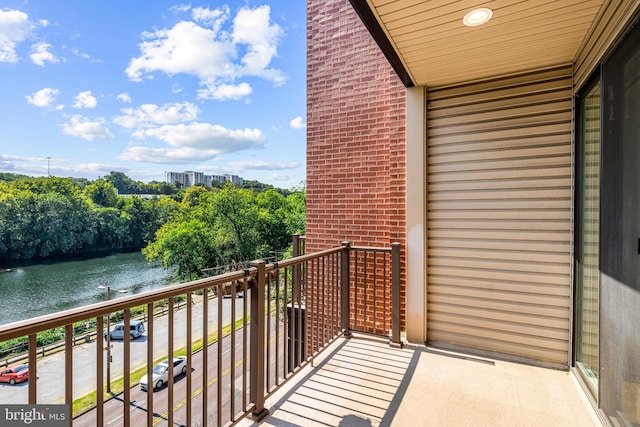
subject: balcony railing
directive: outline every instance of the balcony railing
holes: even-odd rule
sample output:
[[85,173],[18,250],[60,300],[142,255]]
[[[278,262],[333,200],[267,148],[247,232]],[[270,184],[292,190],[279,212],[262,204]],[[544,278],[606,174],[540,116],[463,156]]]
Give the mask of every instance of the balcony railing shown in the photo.
[[[222,425],[235,422],[249,414],[258,420],[266,415],[265,398],[275,391],[338,337],[354,330],[388,336],[392,345],[400,345],[399,244],[384,248],[352,247],[349,243],[313,254],[305,254],[299,238],[293,258],[277,262],[255,261],[246,269],[6,325],[0,326],[0,342],[20,337],[28,337],[29,386],[12,389],[12,403],[35,404],[66,403],[74,414],[73,425],[199,425]],[[37,335],[55,328],[64,328],[65,338],[59,357],[63,368],[59,374],[43,367],[51,356],[42,359],[36,345]],[[142,339],[134,339],[126,333],[122,341],[115,342],[102,333],[109,318],[113,322],[114,317],[121,318],[127,332],[133,319],[140,318],[146,322],[146,332]],[[143,374],[152,379],[154,365],[165,359],[171,360],[179,356],[186,358],[186,371],[174,372],[171,363],[167,378],[176,378],[162,383],[149,380],[146,392],[135,386]],[[88,336],[88,342],[77,344],[73,331],[78,322],[96,322],[98,334]]]

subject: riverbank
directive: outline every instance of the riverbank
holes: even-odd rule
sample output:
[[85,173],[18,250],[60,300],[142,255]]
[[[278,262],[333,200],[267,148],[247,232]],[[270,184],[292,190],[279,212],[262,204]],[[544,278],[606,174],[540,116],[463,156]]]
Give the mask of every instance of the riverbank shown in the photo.
[[46,257],[32,258],[27,260],[23,259],[8,259],[4,258],[0,259],[0,273],[14,271],[18,267],[26,267],[35,265],[52,264],[61,262],[82,261],[123,253],[141,253],[142,248],[137,246],[133,247],[104,249],[86,250],[54,255]]

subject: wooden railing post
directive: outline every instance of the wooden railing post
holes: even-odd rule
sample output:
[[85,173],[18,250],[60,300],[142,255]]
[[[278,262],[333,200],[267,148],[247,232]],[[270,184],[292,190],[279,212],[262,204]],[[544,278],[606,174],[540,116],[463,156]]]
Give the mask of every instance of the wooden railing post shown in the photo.
[[344,337],[351,337],[350,326],[349,328],[350,320],[350,291],[349,287],[350,283],[350,256],[351,244],[347,240],[341,243],[346,249],[341,254],[341,327]]
[[402,343],[400,337],[400,245],[397,241],[391,244],[391,286],[392,322],[392,326],[390,344],[391,347],[402,348]]
[[266,261],[262,260],[251,262],[251,267],[255,267],[258,270],[253,281],[254,285],[251,290],[250,344],[251,353],[250,364],[250,394],[251,400],[255,405],[252,416],[255,421],[259,421],[269,414],[269,410],[264,407],[265,397],[265,306]]

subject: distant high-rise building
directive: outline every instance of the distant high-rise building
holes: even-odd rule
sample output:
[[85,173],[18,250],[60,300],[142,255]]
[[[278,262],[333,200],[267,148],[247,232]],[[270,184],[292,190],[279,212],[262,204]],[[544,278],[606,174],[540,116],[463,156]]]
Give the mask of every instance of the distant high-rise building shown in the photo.
[[171,184],[186,188],[199,184],[211,187],[213,182],[225,183],[225,182],[229,181],[238,186],[243,186],[243,178],[236,175],[231,175],[227,174],[223,175],[206,175],[202,172],[191,171],[177,172],[172,172],[165,172],[165,182]]

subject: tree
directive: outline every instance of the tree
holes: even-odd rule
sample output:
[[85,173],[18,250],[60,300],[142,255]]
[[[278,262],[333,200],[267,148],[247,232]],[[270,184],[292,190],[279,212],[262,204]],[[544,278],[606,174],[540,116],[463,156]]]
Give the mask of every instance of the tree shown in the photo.
[[120,194],[137,194],[141,193],[139,184],[135,181],[130,178],[124,173],[115,171],[111,171],[109,174],[104,177],[104,180],[110,183],[117,189]]
[[98,179],[84,188],[83,195],[93,202],[97,207],[115,207],[118,201],[118,195],[114,186],[109,182],[102,179]]
[[145,255],[151,261],[160,261],[164,268],[177,267],[177,274],[180,279],[191,279],[193,275],[200,278],[203,269],[210,265],[211,259],[214,258],[215,249],[212,244],[213,237],[210,228],[200,220],[192,220],[188,222],[181,223],[174,227],[167,227],[159,230],[157,239],[142,250]]

